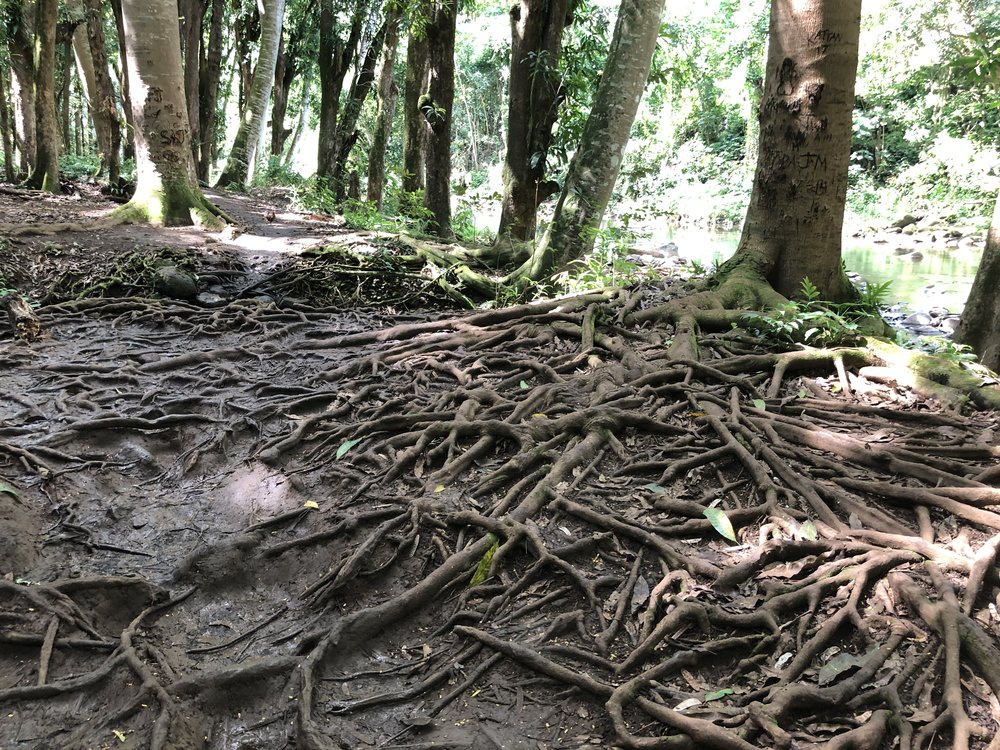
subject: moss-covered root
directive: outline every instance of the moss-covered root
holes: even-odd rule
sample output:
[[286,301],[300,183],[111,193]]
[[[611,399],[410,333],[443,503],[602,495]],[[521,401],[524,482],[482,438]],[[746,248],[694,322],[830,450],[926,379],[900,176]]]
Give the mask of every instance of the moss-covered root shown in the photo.
[[880,339],[868,339],[868,348],[879,362],[861,370],[861,374],[870,379],[882,382],[893,382],[912,388],[919,394],[937,399],[956,409],[970,402],[981,409],[1000,410],[1000,387],[993,378],[986,378],[962,367],[959,363],[941,356],[905,349]]
[[141,195],[138,193],[127,203],[111,212],[101,223],[105,226],[148,223],[158,226],[187,226],[194,225],[210,231],[220,231],[226,224],[235,222],[200,192],[191,188],[167,191],[163,190]]

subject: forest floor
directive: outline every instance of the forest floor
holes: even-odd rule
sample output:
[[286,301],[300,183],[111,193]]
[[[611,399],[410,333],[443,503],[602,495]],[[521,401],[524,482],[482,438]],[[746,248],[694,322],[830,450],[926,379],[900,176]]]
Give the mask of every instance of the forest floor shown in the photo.
[[[672,277],[636,288],[473,312],[450,311],[427,272],[398,259],[390,238],[348,231],[332,217],[296,215],[260,199],[214,196],[240,224],[223,234],[131,227],[7,239],[0,260],[4,282],[39,301],[40,338],[25,342],[0,325],[0,748],[726,748],[1000,748],[1000,576],[1000,421],[994,412],[960,412],[847,367],[833,354],[807,361],[771,350],[740,331],[701,335],[699,361],[669,358],[670,325],[637,321],[636,315],[690,292],[690,283]],[[0,195],[0,213],[6,223],[86,222],[110,207],[97,195],[50,198],[10,190]],[[155,269],[165,263],[197,273],[203,296],[186,301],[151,295]],[[384,273],[375,276],[357,253],[374,254]]]

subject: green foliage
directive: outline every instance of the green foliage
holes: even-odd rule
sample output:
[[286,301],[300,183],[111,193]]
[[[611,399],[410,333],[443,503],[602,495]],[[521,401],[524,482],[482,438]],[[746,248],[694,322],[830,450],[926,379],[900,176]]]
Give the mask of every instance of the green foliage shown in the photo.
[[305,179],[289,166],[284,164],[282,157],[273,155],[269,157],[266,165],[256,170],[251,184],[256,187],[267,187],[276,186],[295,187],[304,183]]
[[625,227],[609,227],[592,231],[595,240],[593,250],[582,258],[572,262],[567,269],[551,277],[556,288],[569,293],[578,293],[612,287],[626,286],[654,278],[655,272],[634,262],[630,257],[636,236]]
[[818,288],[806,277],[802,282],[800,291],[802,299],[790,302],[768,311],[747,313],[742,316],[743,326],[751,332],[785,346],[806,345],[816,347],[843,346],[856,344],[862,337],[862,325],[874,316],[878,316],[880,308],[886,301],[890,293],[890,284],[870,285],[861,292],[858,301],[843,303],[833,303],[821,300]]
[[939,336],[928,336],[924,335],[916,336],[904,331],[897,332],[896,343],[905,348],[923,351],[964,366],[978,363],[978,358],[971,346],[957,343],[950,339]]
[[71,180],[82,180],[97,174],[100,166],[100,159],[98,155],[94,154],[87,154],[78,156],[71,154],[61,154],[59,160],[59,164],[60,174],[63,178]]

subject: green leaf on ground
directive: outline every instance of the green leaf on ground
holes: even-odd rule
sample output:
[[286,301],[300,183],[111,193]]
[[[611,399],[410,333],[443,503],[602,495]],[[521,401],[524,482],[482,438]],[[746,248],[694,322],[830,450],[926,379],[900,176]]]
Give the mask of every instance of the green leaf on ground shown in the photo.
[[362,442],[365,438],[357,438],[355,439],[350,439],[343,442],[338,448],[335,455],[336,459],[342,459],[353,447]]
[[18,494],[16,490],[10,486],[4,483],[0,482],[0,493],[9,495],[16,499],[20,499]]
[[755,408],[762,411],[766,411],[766,402],[762,399],[754,399],[752,402]]
[[524,380],[521,380],[519,384],[521,389],[522,389],[526,390],[530,388],[529,384]]
[[818,537],[818,533],[815,525],[811,520],[807,520],[801,527],[802,534],[806,539],[815,541]]
[[666,490],[666,488],[658,484],[654,483],[651,483],[644,486],[643,489],[645,489],[655,493],[664,493]]
[[493,557],[499,547],[499,539],[495,534],[489,533],[486,537],[492,541],[491,546],[482,557],[469,584],[470,588],[474,587],[484,582],[488,577]]
[[705,702],[707,702],[719,700],[729,695],[735,694],[733,689],[726,688],[708,693],[705,697]]
[[703,512],[717,532],[724,537],[734,542],[738,542],[734,529],[730,520],[723,510],[716,508],[706,508]]

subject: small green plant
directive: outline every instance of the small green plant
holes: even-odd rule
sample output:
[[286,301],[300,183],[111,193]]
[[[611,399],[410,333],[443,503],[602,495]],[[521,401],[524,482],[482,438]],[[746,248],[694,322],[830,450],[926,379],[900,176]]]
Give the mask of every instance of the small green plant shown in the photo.
[[800,286],[802,301],[793,301],[768,311],[746,313],[742,318],[744,327],[754,333],[784,345],[805,345],[817,347],[848,345],[856,343],[860,338],[859,322],[872,314],[859,303],[849,303],[842,305],[821,301],[819,289],[806,276]]
[[897,336],[897,344],[905,348],[920,350],[962,365],[974,364],[978,362],[978,358],[973,349],[969,345],[960,344],[942,336],[929,336],[925,335],[915,336],[901,331]]
[[334,212],[336,207],[336,196],[324,178],[314,176],[305,180],[295,187],[293,194],[293,202],[296,207],[306,211],[330,213]]
[[266,165],[255,172],[252,183],[255,186],[265,187],[270,186],[283,186],[294,187],[303,183],[303,177],[283,163],[282,157],[271,156]]
[[635,237],[629,230],[619,227],[611,227],[592,231],[595,239],[593,250],[582,258],[571,263],[568,268],[552,277],[553,282],[559,289],[571,293],[578,293],[598,289],[634,284],[654,277],[655,273],[650,269],[639,265],[630,258]]

